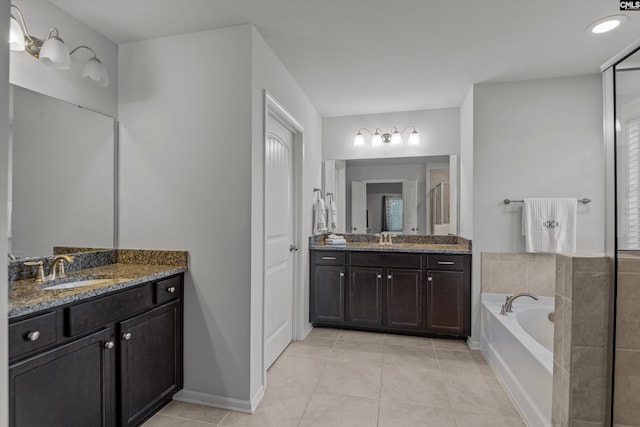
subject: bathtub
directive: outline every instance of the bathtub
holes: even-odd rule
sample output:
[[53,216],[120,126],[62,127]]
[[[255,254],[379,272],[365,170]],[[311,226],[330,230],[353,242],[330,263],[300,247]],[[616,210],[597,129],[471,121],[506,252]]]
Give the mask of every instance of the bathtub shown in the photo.
[[505,316],[498,314],[507,295],[483,293],[481,299],[481,351],[509,394],[530,427],[551,426],[552,385],[553,381],[553,324],[548,318],[548,314],[554,311],[554,297],[541,297],[539,301],[524,297],[518,298],[513,305],[513,312]]

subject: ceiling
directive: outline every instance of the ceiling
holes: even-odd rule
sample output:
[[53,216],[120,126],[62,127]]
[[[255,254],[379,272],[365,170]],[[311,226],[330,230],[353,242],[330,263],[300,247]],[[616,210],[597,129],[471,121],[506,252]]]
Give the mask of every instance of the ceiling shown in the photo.
[[254,25],[299,84],[323,117],[455,107],[459,105],[472,84],[546,78],[599,73],[600,65],[631,43],[640,39],[640,12],[626,12],[628,21],[616,31],[596,36],[584,31],[589,24],[603,17],[619,13],[619,0],[49,0],[54,4],[87,24],[118,44],[146,39],[250,23]]

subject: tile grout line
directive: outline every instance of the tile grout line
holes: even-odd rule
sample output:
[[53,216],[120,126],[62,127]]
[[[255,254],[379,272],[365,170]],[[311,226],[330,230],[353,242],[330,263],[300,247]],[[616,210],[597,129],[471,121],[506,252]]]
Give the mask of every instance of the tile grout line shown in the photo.
[[223,422],[228,418],[231,413],[231,411],[227,411],[227,412],[223,418],[222,421],[221,419],[217,426],[218,427],[222,426]]

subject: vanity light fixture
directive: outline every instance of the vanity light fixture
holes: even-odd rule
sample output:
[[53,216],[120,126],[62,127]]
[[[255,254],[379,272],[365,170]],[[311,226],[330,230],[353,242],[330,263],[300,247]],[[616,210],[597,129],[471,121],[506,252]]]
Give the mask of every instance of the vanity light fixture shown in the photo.
[[627,17],[624,15],[614,15],[596,21],[589,25],[586,30],[590,33],[595,34],[600,34],[608,32],[613,30],[617,28],[623,24],[627,21]]
[[420,137],[415,127],[411,125],[406,127],[406,128],[400,132],[395,125],[390,133],[384,133],[378,128],[375,129],[375,134],[366,128],[361,128],[356,135],[354,139],[354,147],[361,147],[366,145],[365,139],[361,131],[367,131],[372,137],[371,142],[371,146],[380,146],[384,144],[390,143],[390,145],[402,145],[403,142],[402,137],[402,133],[403,133],[410,128],[414,128],[409,137],[408,145],[413,145],[415,146],[420,145]]
[[93,55],[85,64],[82,73],[82,77],[91,81],[101,87],[105,87],[110,83],[106,69],[102,63],[98,58],[94,50],[87,46],[79,46],[70,51],[60,37],[58,29],[54,27],[49,30],[46,41],[29,34],[24,17],[20,9],[11,3],[12,12],[10,16],[10,49],[13,51],[25,51],[29,54],[43,63],[56,69],[67,70],[71,68],[71,55],[80,49],[88,49]]

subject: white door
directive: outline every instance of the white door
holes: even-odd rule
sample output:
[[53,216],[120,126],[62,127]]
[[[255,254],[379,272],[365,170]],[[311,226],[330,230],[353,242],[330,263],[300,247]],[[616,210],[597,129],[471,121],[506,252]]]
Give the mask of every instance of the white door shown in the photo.
[[294,267],[293,188],[293,133],[269,115],[267,125],[267,134],[265,152],[265,287],[265,359],[266,368],[270,367],[291,341],[293,336],[293,282]]
[[352,181],[351,204],[351,221],[352,233],[357,234],[366,234],[366,183],[356,181]]
[[417,180],[408,180],[403,183],[404,218],[403,234],[418,234],[418,185]]

